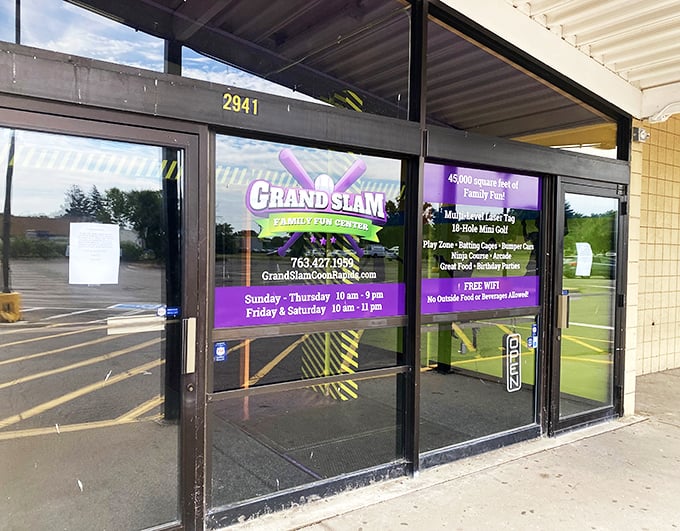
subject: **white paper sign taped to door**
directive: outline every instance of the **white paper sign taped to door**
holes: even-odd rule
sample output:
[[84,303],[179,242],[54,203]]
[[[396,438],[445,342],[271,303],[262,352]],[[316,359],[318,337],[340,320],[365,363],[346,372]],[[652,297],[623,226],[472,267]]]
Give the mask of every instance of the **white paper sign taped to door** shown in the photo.
[[577,262],[575,274],[577,276],[589,277],[591,274],[593,258],[592,248],[588,242],[576,242],[577,258]]
[[69,284],[118,284],[120,256],[120,245],[119,226],[115,224],[87,223],[71,223],[69,238]]

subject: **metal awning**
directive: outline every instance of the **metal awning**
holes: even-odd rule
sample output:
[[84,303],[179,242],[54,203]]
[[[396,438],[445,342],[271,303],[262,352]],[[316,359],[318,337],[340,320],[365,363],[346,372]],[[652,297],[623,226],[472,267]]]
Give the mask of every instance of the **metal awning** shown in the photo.
[[627,0],[485,0],[481,2],[470,2],[466,0],[442,0],[449,6],[549,65],[636,117],[659,121],[667,119],[669,115],[680,112],[680,0],[655,0],[651,2],[638,2]]
[[[391,117],[406,118],[408,104],[410,3],[405,0],[346,1],[342,0],[290,0],[285,3],[257,0],[69,0],[152,35],[177,42],[207,56],[323,101],[332,102],[337,92],[355,95],[362,111]],[[447,26],[432,20],[428,39],[427,118],[430,123],[498,137],[517,138],[558,130],[580,128],[606,123],[614,124],[611,118],[520,68]]]
[[[348,2],[344,0],[290,0],[286,3],[234,0],[69,0],[150,34],[175,41],[211,57],[328,102],[330,94],[343,88],[358,96],[368,112],[404,118],[408,91],[408,2],[401,0],[379,0]],[[653,116],[657,120],[680,109],[680,0],[657,0],[648,4],[623,0],[483,0],[441,0],[455,10],[629,114],[640,118]],[[442,25],[433,25],[429,43],[442,63],[428,62],[428,119],[434,123],[501,137],[516,138],[567,130],[586,130],[612,121],[598,112]]]

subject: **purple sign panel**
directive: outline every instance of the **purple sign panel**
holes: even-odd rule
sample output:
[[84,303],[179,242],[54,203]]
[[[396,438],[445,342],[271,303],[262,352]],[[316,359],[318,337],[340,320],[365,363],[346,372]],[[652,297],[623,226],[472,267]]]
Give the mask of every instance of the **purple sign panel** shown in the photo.
[[540,179],[530,176],[445,165],[426,163],[424,173],[424,200],[428,202],[488,207],[496,207],[508,209],[523,209],[538,210],[540,198]]
[[539,178],[530,176],[445,165],[425,164],[423,220],[424,224],[422,248],[427,267],[422,283],[421,313],[427,314],[506,309],[534,306],[539,304],[539,282],[537,260],[539,253],[539,217],[541,194]]
[[404,314],[404,283],[367,283],[359,284],[278,285],[241,287],[225,287],[215,288],[215,328],[243,326],[274,325],[325,320],[365,318],[381,318]]
[[539,302],[538,292],[539,280],[537,276],[522,276],[519,277],[438,278],[423,279],[422,288],[422,313],[427,314],[506,309],[530,306],[537,306]]

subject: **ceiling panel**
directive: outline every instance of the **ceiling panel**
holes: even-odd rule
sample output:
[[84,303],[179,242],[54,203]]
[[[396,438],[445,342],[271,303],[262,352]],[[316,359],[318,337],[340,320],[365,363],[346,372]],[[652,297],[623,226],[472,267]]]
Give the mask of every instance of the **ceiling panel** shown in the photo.
[[680,82],[680,0],[658,0],[643,2],[624,0],[505,0],[510,4],[535,21],[580,50],[638,88],[642,90]]

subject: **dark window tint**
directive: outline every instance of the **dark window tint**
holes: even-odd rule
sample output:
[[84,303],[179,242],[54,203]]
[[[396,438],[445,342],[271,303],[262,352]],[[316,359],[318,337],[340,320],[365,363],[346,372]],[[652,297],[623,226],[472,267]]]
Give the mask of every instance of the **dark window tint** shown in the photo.
[[329,393],[324,385],[279,393],[222,400],[211,405],[212,445],[212,491],[210,506],[217,507],[256,497],[278,492],[293,487],[395,461],[401,457],[402,428],[398,420],[402,414],[396,409],[397,379],[393,376],[359,381],[355,398],[341,399]]
[[427,118],[430,123],[497,137],[508,138],[551,147],[594,147],[603,157],[609,154],[604,150],[616,147],[616,123],[585,103],[559,89],[523,68],[467,37],[455,29],[432,18],[428,27],[427,60]]

